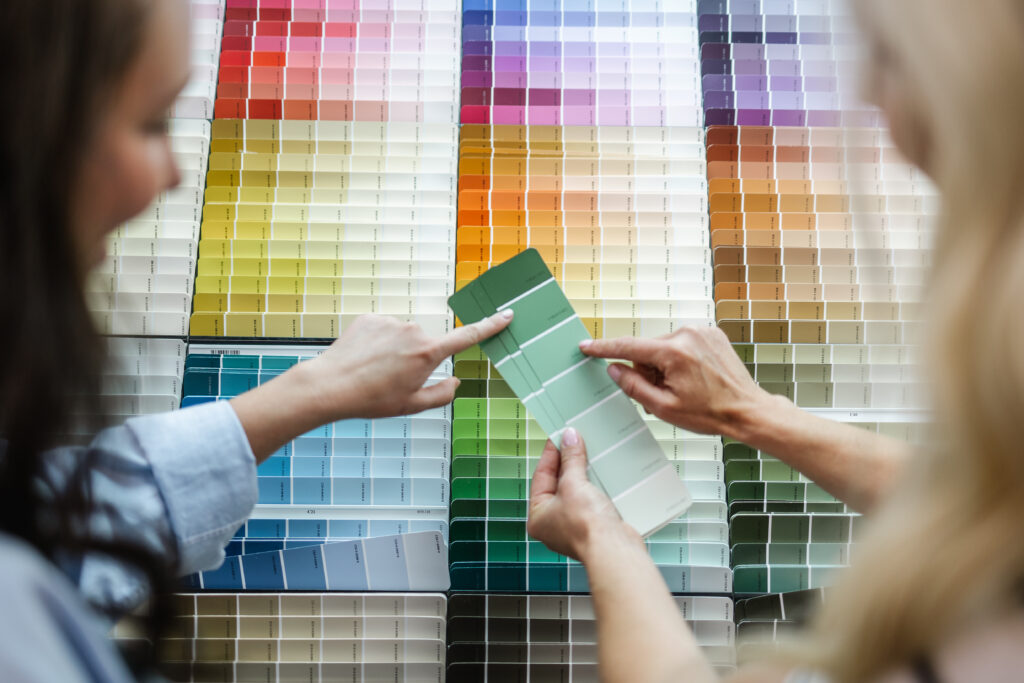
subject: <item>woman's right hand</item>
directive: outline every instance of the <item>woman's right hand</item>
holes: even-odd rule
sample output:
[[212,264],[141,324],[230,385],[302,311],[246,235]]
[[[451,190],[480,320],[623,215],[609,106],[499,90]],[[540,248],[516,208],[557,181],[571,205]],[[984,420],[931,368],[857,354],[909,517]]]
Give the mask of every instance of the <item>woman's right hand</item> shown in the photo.
[[423,385],[442,361],[500,332],[511,322],[511,308],[475,323],[459,327],[442,337],[431,337],[417,325],[386,316],[369,314],[358,317],[321,356],[295,367],[304,370],[310,390],[320,405],[323,422],[349,418],[375,418],[410,414],[451,403],[460,380],[452,376],[430,386]]
[[656,340],[627,337],[611,339],[585,340],[579,347],[588,356],[633,361],[633,367],[619,363],[609,365],[609,374],[625,393],[662,420],[694,432],[735,436],[741,433],[741,425],[774,398],[756,384],[735,352],[725,334],[719,328],[684,328]]
[[462,326],[441,337],[431,337],[417,325],[380,315],[361,315],[318,357],[295,365],[282,375],[230,400],[259,463],[288,441],[326,423],[353,418],[377,418],[415,413],[450,403],[460,382],[451,376],[430,386],[424,386],[434,369],[447,358],[501,331],[511,322],[511,309],[469,325]]

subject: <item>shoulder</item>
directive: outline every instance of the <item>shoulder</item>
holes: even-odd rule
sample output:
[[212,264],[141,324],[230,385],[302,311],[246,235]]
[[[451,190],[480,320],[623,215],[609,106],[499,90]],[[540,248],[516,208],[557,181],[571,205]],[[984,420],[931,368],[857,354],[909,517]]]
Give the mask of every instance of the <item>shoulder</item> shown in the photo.
[[1024,641],[1024,612],[1018,612],[964,630],[962,635],[950,641],[933,660],[939,679],[945,683],[965,683],[979,681],[1003,681],[1018,680],[1024,667],[1024,650],[1021,646]]
[[30,545],[19,539],[0,533],[0,629],[0,658],[8,680],[31,681],[62,680],[70,683],[87,680],[125,681],[129,677],[118,655],[108,640],[99,621],[63,574]]
[[[938,681],[945,683],[993,683],[1020,679],[1020,673],[1024,668],[1024,649],[1020,648],[1024,640],[1024,611],[974,624],[961,630],[958,634],[947,641],[931,655],[930,661]],[[879,683],[923,683],[920,676],[905,668],[882,679]]]
[[[943,683],[993,683],[1020,679],[1020,673],[1024,668],[1024,649],[1020,648],[1024,640],[1024,612],[973,625],[944,643],[930,659],[937,679]],[[829,683],[829,679],[815,672],[806,670],[794,670],[784,676],[766,675],[766,671],[759,671],[750,678],[738,677],[730,679],[730,683],[762,683],[780,681],[784,683]],[[878,678],[876,683],[925,683],[911,667],[900,667]]]
[[33,547],[21,539],[0,532],[0,596],[6,605],[11,605],[8,599],[16,602],[31,599],[32,591],[28,589],[35,585],[59,588],[61,583],[67,583],[67,578],[49,562]]
[[0,644],[4,643],[11,630],[26,627],[38,628],[49,622],[59,624],[69,619],[95,620],[75,588],[64,574],[33,547],[21,539],[0,532],[0,603],[5,607],[0,613]]

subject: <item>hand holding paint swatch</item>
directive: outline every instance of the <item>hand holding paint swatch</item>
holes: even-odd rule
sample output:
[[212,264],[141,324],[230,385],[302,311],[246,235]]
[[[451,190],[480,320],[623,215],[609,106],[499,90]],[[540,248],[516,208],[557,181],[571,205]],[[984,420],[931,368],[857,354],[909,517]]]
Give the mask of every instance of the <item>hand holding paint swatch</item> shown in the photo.
[[610,496],[622,518],[645,537],[679,516],[688,509],[692,498],[631,401],[608,376],[606,361],[582,355],[578,343],[590,336],[536,249],[529,249],[492,268],[449,298],[449,304],[464,324],[470,324],[509,307],[516,313],[509,327],[480,346],[527,409],[558,446],[563,430],[571,425],[580,433],[589,452],[588,474],[592,482]]

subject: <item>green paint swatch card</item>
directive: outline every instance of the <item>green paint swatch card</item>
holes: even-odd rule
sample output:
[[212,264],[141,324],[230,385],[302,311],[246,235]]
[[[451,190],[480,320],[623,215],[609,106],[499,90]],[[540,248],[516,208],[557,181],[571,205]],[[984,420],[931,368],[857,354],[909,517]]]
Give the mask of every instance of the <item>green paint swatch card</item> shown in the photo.
[[481,343],[481,348],[539,425],[557,445],[566,427],[572,426],[580,433],[589,452],[589,478],[609,495],[623,519],[646,537],[683,514],[691,504],[690,494],[632,402],[608,376],[606,360],[583,356],[577,344],[590,336],[536,249],[529,249],[488,270],[449,298],[449,305],[464,324],[470,324],[509,307],[516,313],[510,325],[496,336]]

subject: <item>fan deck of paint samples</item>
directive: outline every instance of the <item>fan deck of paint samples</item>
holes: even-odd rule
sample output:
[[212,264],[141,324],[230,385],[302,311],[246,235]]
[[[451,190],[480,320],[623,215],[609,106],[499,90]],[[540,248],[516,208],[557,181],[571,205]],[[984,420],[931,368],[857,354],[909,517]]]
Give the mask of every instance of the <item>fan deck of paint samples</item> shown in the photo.
[[[587,591],[586,574],[582,566],[552,552],[526,535],[525,524],[529,480],[548,435],[558,439],[564,424],[578,428],[598,465],[590,473],[600,485],[630,491],[645,486],[643,468],[660,474],[665,484],[681,494],[688,488],[691,502],[685,514],[665,513],[665,503],[684,498],[659,500],[657,488],[648,488],[640,507],[619,507],[623,516],[649,535],[646,546],[672,588],[679,592],[728,593],[731,577],[727,564],[724,492],[720,445],[716,440],[698,439],[658,421],[641,418],[629,401],[607,377],[604,361],[586,360],[577,347],[588,335],[537,253],[529,249],[502,266],[496,267],[452,296],[452,306],[465,323],[495,311],[509,299],[516,316],[506,333],[482,345],[491,360],[475,351],[456,356],[456,369],[463,382],[456,397],[453,442],[451,557],[453,590]],[[544,415],[528,416],[527,410],[552,387],[556,397],[561,381],[589,382],[593,387],[573,389],[573,399],[537,402]],[[612,463],[605,458],[629,459],[644,457],[645,468]],[[612,417],[594,416],[615,400],[621,404]],[[616,477],[610,485],[602,484],[602,470]],[[630,436],[644,443],[624,450]],[[597,372],[572,374],[593,363]]]
[[[815,413],[914,444],[926,441],[929,389],[920,372],[921,302],[939,199],[929,180],[897,154],[878,111],[855,100],[850,72],[859,50],[845,3],[834,0],[191,0],[193,77],[170,112],[169,133],[183,181],[110,236],[105,261],[88,279],[87,299],[112,357],[103,379],[104,409],[115,421],[236,396],[319,354],[358,314],[379,312],[417,323],[435,336],[463,323],[510,306],[516,314],[509,331],[442,364],[429,381],[458,376],[454,404],[408,417],[337,422],[291,440],[257,468],[259,505],[230,542],[223,566],[187,578],[185,594],[166,653],[175,680],[597,681],[592,606],[583,569],[526,534],[528,485],[547,439],[575,426],[588,445],[592,477],[646,537],[644,542],[714,665],[724,671],[795,625],[856,551],[863,520],[828,491],[770,455],[728,439],[686,432],[638,410],[577,346],[585,337],[660,336],[687,327],[720,327],[759,386]],[[122,624],[114,637],[137,637]]]
[[450,297],[452,308],[464,323],[473,323],[498,311],[511,310],[515,315],[509,327],[480,346],[547,435],[559,445],[564,429],[574,427],[590,448],[588,467],[590,478],[611,498],[622,517],[645,537],[685,512],[691,501],[690,495],[627,396],[608,376],[606,361],[584,356],[578,343],[590,337],[537,251],[530,249],[491,269]]
[[[444,679],[447,598],[442,594],[346,593],[233,594],[202,593],[177,595],[177,613],[162,651],[166,670],[175,682],[204,681],[304,680],[325,683],[338,680],[397,681],[404,683],[430,683]],[[114,639],[125,640],[141,637],[130,622],[123,622],[114,628]]]

